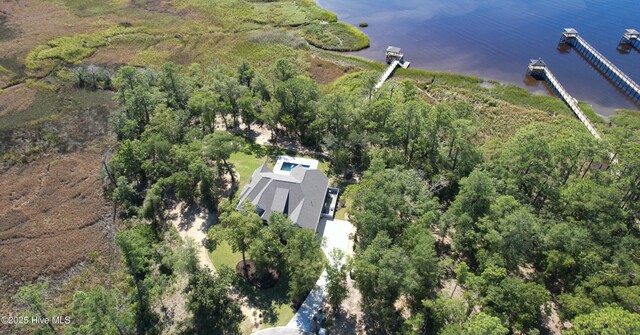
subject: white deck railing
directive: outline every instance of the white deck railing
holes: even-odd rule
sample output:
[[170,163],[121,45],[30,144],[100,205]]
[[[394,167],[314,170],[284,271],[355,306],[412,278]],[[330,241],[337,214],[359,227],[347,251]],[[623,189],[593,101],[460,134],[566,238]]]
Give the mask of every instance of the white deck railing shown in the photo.
[[633,90],[640,96],[640,86],[624,73],[620,70],[611,62],[594,48],[580,36],[576,37],[578,43],[582,45],[586,50],[592,54],[614,74],[618,77]]
[[544,68],[545,76],[550,83],[558,92],[562,98],[574,113],[587,128],[590,133],[597,139],[601,139],[600,135],[595,128],[580,109],[577,102],[564,88],[548,68]]

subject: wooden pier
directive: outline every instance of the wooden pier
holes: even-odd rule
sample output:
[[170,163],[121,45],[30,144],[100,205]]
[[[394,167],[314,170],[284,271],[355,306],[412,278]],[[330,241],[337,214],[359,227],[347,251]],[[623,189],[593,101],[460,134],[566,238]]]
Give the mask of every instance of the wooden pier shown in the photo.
[[528,67],[528,71],[534,78],[538,79],[545,80],[550,86],[564,101],[578,118],[586,127],[589,132],[597,139],[601,139],[600,135],[579,107],[576,99],[572,97],[560,83],[548,68],[545,62],[540,59],[536,60],[531,60]]
[[389,77],[391,74],[399,64],[399,60],[394,60],[383,73],[378,81],[375,86],[375,89],[379,89]]
[[401,49],[393,46],[388,46],[386,53],[386,60],[389,65],[376,84],[374,89],[379,89],[384,83],[391,75],[397,66],[400,66],[404,68],[409,68],[410,62],[404,61],[404,54],[401,53]]
[[640,101],[640,86],[625,74],[582,38],[575,29],[566,27],[562,35],[562,42],[569,44],[584,55],[594,66],[602,71],[606,75],[611,78],[613,82],[636,101]]

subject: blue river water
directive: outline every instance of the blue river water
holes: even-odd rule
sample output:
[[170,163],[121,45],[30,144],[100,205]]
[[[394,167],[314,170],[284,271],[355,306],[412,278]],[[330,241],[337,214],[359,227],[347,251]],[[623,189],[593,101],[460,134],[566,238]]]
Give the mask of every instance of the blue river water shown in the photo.
[[466,74],[518,85],[538,93],[549,94],[542,82],[531,81],[525,78],[527,64],[530,59],[542,58],[564,86],[575,98],[591,103],[598,114],[609,116],[618,108],[640,110],[640,104],[635,103],[600,74],[576,50],[559,47],[559,40],[564,27],[576,28],[582,37],[636,82],[640,83],[640,49],[621,50],[617,47],[626,28],[640,29],[640,1],[634,0],[401,0],[316,0],[319,5],[337,14],[339,19],[357,26],[361,22],[369,23],[369,27],[361,28],[370,38],[372,47],[354,54],[375,60],[384,61],[384,51],[388,45],[401,47],[412,67],[430,70]]

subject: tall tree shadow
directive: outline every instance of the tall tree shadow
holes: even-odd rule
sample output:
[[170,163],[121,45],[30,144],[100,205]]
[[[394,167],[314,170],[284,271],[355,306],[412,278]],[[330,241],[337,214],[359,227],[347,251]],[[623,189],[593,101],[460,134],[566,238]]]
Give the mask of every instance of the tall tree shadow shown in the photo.
[[263,323],[271,324],[275,324],[278,322],[279,312],[280,308],[291,303],[288,297],[289,285],[289,280],[286,274],[281,274],[277,284],[274,287],[266,289],[261,289],[252,285],[243,278],[239,278],[237,287],[241,296],[246,299],[249,306],[253,307],[259,310],[262,315]]
[[338,334],[357,334],[358,332],[357,330],[362,328],[363,325],[358,323],[357,315],[348,313],[342,311],[337,313],[335,317],[334,324],[333,328],[331,329],[333,333]]

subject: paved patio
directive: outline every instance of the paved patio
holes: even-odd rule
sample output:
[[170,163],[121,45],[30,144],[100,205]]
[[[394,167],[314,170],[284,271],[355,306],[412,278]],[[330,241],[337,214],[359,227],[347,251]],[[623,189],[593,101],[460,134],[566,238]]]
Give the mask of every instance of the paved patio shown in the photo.
[[350,237],[353,231],[353,226],[349,221],[334,219],[322,219],[318,226],[318,233],[325,238],[325,244],[322,249],[329,258],[329,252],[335,248],[341,249],[346,255],[352,254],[353,242]]

